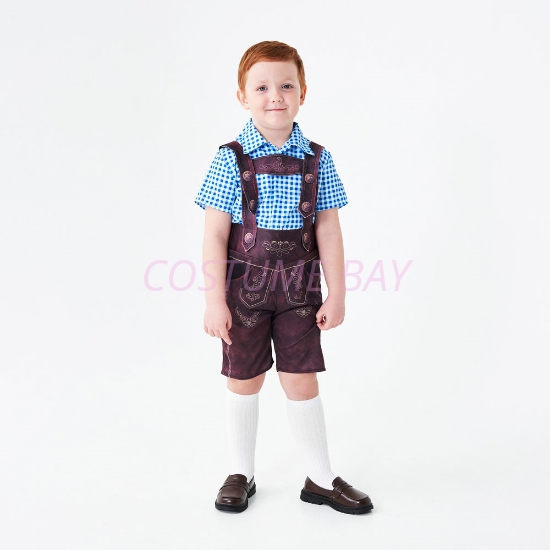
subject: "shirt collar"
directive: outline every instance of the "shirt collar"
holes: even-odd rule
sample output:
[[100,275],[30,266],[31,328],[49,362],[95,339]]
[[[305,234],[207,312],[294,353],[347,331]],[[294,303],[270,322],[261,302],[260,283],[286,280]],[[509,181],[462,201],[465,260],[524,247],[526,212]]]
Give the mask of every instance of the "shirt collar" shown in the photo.
[[[242,132],[236,139],[242,145],[244,154],[248,154],[255,150],[265,146],[276,148],[266,140],[254,126],[252,119],[249,119]],[[314,155],[314,151],[310,148],[308,139],[304,137],[297,122],[293,122],[293,129],[289,138],[282,148],[276,152],[282,155],[293,146],[297,147],[307,154]]]

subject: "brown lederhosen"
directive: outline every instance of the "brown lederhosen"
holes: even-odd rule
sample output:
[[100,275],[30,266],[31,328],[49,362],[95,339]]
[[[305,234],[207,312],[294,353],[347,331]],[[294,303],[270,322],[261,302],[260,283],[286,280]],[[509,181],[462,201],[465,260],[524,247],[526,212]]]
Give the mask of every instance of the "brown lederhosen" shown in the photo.
[[[320,372],[326,370],[320,343],[320,330],[316,323],[316,314],[322,303],[319,258],[312,220],[316,205],[318,168],[322,146],[314,143],[309,144],[315,155],[307,155],[304,160],[284,155],[264,156],[253,160],[244,153],[240,144],[235,141],[221,146],[230,148],[235,152],[240,173],[242,196],[242,224],[232,223],[228,246],[228,264],[226,286],[226,300],[232,315],[232,326],[228,333],[233,343],[229,345],[222,340],[223,352],[222,375],[238,379],[250,379],[270,369],[273,364],[271,345],[272,338],[277,360],[277,371],[296,373]],[[288,230],[273,230],[256,227],[258,191],[255,173],[274,173],[282,175],[302,173],[300,202],[298,208],[303,218],[303,228]]]

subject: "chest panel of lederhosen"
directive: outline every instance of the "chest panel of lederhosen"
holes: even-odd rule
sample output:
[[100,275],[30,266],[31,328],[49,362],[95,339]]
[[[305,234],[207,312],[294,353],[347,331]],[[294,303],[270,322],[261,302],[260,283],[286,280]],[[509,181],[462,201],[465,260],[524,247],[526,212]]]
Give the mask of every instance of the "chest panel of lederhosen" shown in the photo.
[[287,175],[302,174],[300,199],[298,209],[303,219],[302,234],[302,244],[305,250],[309,252],[311,245],[311,233],[314,213],[317,200],[319,160],[323,147],[313,142],[309,143],[310,148],[314,151],[314,155],[306,154],[304,160],[286,155],[272,155],[251,159],[248,154],[244,154],[241,144],[237,140],[220,146],[232,149],[235,153],[240,174],[242,199],[243,245],[245,251],[249,250],[255,245],[257,231],[256,216],[258,201],[258,188],[255,174],[268,174]]

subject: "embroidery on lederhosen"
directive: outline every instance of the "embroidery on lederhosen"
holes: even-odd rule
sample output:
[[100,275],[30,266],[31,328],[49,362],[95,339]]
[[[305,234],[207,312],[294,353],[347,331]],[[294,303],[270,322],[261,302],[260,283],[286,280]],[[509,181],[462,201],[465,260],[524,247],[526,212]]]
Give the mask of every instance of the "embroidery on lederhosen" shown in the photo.
[[308,316],[311,312],[312,310],[311,306],[303,306],[305,307],[301,307],[294,310],[296,314],[300,316],[300,317],[304,317]]
[[270,252],[270,254],[275,254],[279,257],[283,255],[283,254],[287,254],[296,247],[296,244],[293,240],[292,242],[286,241],[276,241],[274,240],[270,242],[265,240],[262,245],[266,250]]
[[256,266],[252,266],[249,274],[250,280],[246,281],[246,275],[243,284],[243,288],[240,289],[238,296],[242,303],[248,308],[254,308],[266,302],[269,296],[270,283],[273,275],[273,270]]
[[[263,269],[259,271],[259,272],[252,280],[252,285],[250,285],[250,290],[255,290],[262,287],[265,279],[266,271]],[[249,297],[250,299],[250,297],[247,293],[247,297]]]
[[280,172],[288,170],[300,170],[300,164],[290,165],[285,165],[281,157],[277,157],[275,161],[271,164],[259,164],[260,169],[265,170],[271,170],[274,172]]
[[[285,286],[285,291],[287,300],[290,304],[304,306],[306,303],[307,294],[305,290],[304,280],[305,274],[305,263],[301,259],[299,263],[291,267],[286,268],[283,278],[283,282]],[[286,273],[287,271],[291,271],[287,277]]]
[[226,354],[228,361],[228,374],[229,378],[231,376],[231,372],[232,366],[230,357],[229,352],[230,352],[229,345],[230,344],[226,344]]
[[292,284],[294,288],[295,293],[294,295],[294,299],[299,300],[303,298],[304,291],[302,278],[304,266],[301,264],[294,267],[291,272]]
[[237,314],[244,326],[251,328],[257,323],[260,314],[260,310],[253,313],[250,317],[245,316],[239,309],[237,306],[236,311]]

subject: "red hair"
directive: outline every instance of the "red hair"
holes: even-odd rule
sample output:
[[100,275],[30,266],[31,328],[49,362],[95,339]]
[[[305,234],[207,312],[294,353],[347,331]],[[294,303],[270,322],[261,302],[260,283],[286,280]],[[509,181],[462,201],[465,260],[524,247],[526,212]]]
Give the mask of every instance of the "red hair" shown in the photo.
[[263,41],[252,46],[244,53],[241,59],[238,70],[238,85],[240,90],[244,91],[246,80],[246,76],[250,68],[256,63],[262,61],[291,61],[295,63],[298,71],[298,77],[301,90],[304,90],[306,86],[304,65],[296,49],[284,43],[276,41]]

